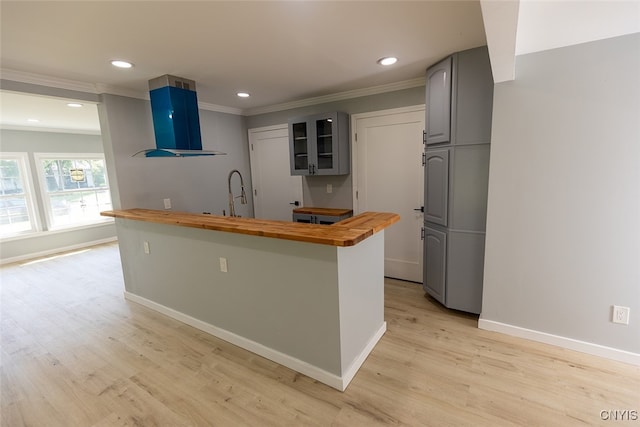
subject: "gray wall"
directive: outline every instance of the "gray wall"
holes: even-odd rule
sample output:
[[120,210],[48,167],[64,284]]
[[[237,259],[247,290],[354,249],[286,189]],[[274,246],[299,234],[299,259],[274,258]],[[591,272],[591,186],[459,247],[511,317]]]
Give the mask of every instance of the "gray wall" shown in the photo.
[[[285,354],[296,358],[340,376],[340,347],[339,343],[340,321],[338,300],[337,247],[239,234],[118,219],[118,234],[122,256],[126,290],[134,294]],[[228,273],[220,273],[218,257],[225,257],[228,261]],[[151,254],[144,254],[141,247],[143,241],[149,242]]]
[[[517,57],[515,81],[495,85],[482,319],[488,320],[632,352],[640,353],[640,57],[640,34],[625,36]],[[630,326],[610,323],[613,304],[631,307]]]
[[[70,146],[57,148],[43,141],[35,151],[60,152],[78,149],[82,152],[104,152],[106,160],[114,208],[143,208],[164,209],[163,198],[171,198],[173,211],[208,212],[219,214],[228,209],[227,176],[231,169],[238,169],[243,175],[248,193],[252,187],[248,153],[247,130],[243,116],[200,110],[200,117],[204,150],[219,150],[229,154],[222,156],[186,158],[131,158],[133,154],[141,150],[155,147],[149,101],[107,94],[98,96],[86,93],[2,80],[2,89],[30,93],[97,101],[101,124],[102,136],[88,136],[93,142],[92,148],[80,144],[78,135],[48,134],[57,140],[64,140]],[[60,232],[1,242],[0,253],[3,259],[45,252],[86,242],[115,237],[116,233],[113,224],[106,228],[95,227],[64,233]],[[12,141],[3,134],[2,149],[6,151],[28,151],[22,143]],[[253,216],[252,198],[248,197],[249,205],[242,205],[236,200],[236,212],[242,216]],[[239,194],[239,178],[233,177],[232,186],[235,194]]]
[[[103,153],[101,136],[76,134],[27,131],[1,129],[0,134],[0,152],[24,152],[28,153],[30,169],[35,176],[37,168],[33,153]],[[39,233],[27,236],[3,240],[0,246],[0,258],[4,260],[21,259],[31,254],[45,254],[60,248],[77,247],[87,243],[116,237],[115,227],[112,223],[80,229],[55,231],[48,233]],[[34,198],[42,201],[42,189],[37,179],[34,177]],[[42,221],[42,226],[46,228],[45,217],[45,212],[42,205],[38,203],[38,214]]]
[[[247,117],[246,121],[247,129],[256,128],[287,123],[288,118],[332,111],[340,111],[353,114],[425,104],[425,86],[420,86],[402,90],[321,104]],[[351,174],[342,176],[329,176],[303,177],[303,206],[309,206],[353,209],[352,194],[352,181]],[[326,193],[326,184],[332,184],[332,193]]]
[[[228,211],[228,173],[233,169],[238,169],[243,175],[247,192],[251,190],[251,181],[246,127],[242,116],[200,110],[200,121],[204,150],[218,150],[228,153],[223,156],[179,158],[144,158],[132,157],[136,152],[155,147],[150,106],[149,101],[113,95],[105,94],[101,96],[99,111],[105,147],[109,176],[117,181],[114,206],[119,209],[139,208],[164,209],[163,199],[170,197],[173,211],[208,212],[221,215],[223,210]],[[253,208],[249,197],[249,205],[242,205],[236,200],[236,212],[242,216],[253,216]],[[233,178],[232,185],[235,195],[239,194],[238,176]]]

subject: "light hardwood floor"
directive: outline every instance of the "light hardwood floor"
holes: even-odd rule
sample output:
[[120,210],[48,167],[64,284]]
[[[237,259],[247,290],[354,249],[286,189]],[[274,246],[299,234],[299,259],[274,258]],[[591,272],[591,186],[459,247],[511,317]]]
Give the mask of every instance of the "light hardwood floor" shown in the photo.
[[388,330],[344,393],[122,298],[124,289],[117,244],[96,246],[86,251],[26,265],[13,264],[1,268],[1,426],[245,426],[360,426],[383,425],[437,426],[506,426],[639,425],[640,421],[616,422],[601,419],[601,410],[640,410],[640,368],[629,365],[478,329],[476,317],[446,310],[425,296],[417,284],[386,280],[385,311]]

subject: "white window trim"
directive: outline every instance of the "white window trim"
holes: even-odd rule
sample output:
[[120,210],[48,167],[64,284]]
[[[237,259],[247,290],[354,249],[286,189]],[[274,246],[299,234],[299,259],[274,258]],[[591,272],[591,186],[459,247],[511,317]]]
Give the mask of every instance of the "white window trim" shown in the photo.
[[33,176],[29,161],[29,157],[27,152],[0,152],[0,159],[9,160],[17,160],[22,170],[27,175],[22,177],[25,190],[27,211],[30,219],[31,226],[31,230],[23,231],[8,235],[2,236],[2,240],[17,238],[37,233],[42,231],[41,222],[36,208],[34,189]]
[[[51,208],[51,203],[48,191],[47,192],[46,181],[43,168],[41,166],[42,160],[49,159],[74,160],[74,159],[83,160],[87,160],[98,159],[106,162],[104,153],[40,153],[34,153],[34,158],[37,171],[38,181],[41,188],[42,207],[46,214],[47,231],[55,231],[82,228],[112,222],[111,218],[105,217],[96,220],[62,226],[54,226],[52,222],[53,214]],[[109,193],[111,188],[108,176],[105,173],[105,178]]]

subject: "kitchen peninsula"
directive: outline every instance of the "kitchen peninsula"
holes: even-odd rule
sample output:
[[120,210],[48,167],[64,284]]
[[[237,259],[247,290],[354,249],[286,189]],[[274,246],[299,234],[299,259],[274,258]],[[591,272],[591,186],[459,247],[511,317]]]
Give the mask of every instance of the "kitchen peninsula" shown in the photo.
[[297,371],[339,390],[345,389],[385,331],[384,312],[384,229],[400,219],[397,214],[367,212],[331,225],[321,225],[141,209],[105,211],[101,215],[115,217],[125,282],[125,297]]

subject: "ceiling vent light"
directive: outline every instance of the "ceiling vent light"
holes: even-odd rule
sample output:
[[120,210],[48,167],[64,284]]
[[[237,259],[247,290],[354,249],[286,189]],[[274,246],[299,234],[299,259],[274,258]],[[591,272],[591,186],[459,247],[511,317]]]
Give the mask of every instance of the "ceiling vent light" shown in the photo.
[[128,69],[133,67],[133,64],[129,62],[120,60],[114,60],[110,62],[114,66],[120,68]]
[[378,60],[377,63],[384,66],[387,66],[395,64],[398,60],[396,57],[385,57]]
[[68,107],[75,108],[79,108],[83,107],[83,104],[79,103],[68,103],[66,104]]
[[246,98],[250,97],[250,94],[245,92],[239,92],[238,91],[237,96],[242,98]]

